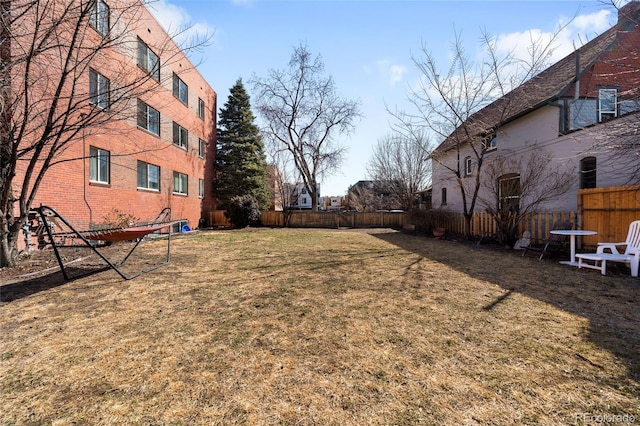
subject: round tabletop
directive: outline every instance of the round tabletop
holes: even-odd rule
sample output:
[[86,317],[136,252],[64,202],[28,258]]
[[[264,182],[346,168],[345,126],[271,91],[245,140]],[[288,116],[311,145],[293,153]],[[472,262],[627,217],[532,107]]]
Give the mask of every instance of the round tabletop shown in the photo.
[[550,232],[551,234],[562,235],[570,235],[579,236],[594,235],[598,233],[595,231],[583,230],[551,230]]

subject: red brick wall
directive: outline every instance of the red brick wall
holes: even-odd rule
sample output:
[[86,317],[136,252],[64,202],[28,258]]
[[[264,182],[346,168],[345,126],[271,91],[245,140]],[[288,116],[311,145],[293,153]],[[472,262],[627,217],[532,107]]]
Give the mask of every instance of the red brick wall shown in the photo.
[[[217,100],[216,93],[172,42],[168,41],[167,35],[147,10],[143,9],[139,18],[131,24],[131,47],[136,46],[136,34],[161,57],[161,83],[149,82],[149,92],[141,97],[149,105],[160,111],[161,121],[160,137],[138,128],[135,119],[136,106],[135,98],[126,111],[110,112],[127,119],[114,121],[107,126],[94,126],[88,129],[73,142],[57,160],[66,160],[51,167],[39,188],[34,205],[45,204],[54,208],[79,229],[88,229],[90,223],[99,223],[114,208],[143,220],[153,219],[165,206],[172,207],[173,217],[187,219],[192,228],[197,228],[200,219],[216,204],[212,196],[211,183],[215,153],[215,136]],[[143,72],[137,65],[135,48],[123,49],[119,52],[111,51],[96,60],[95,69],[108,78],[124,73],[138,73]],[[108,150],[111,156],[110,183],[106,185],[89,182],[89,146]],[[159,166],[161,171],[160,191],[137,189],[137,159]],[[189,143],[186,151],[172,143],[172,124],[174,120],[189,131]],[[174,98],[172,92],[172,76],[174,72],[188,85],[188,106]],[[173,170],[188,175],[188,196],[173,194]],[[198,98],[205,100],[205,120],[198,117]],[[198,138],[206,142],[205,159],[198,157]],[[205,198],[199,197],[199,179],[205,179]],[[16,182],[21,182],[25,170],[19,168]]]
[[588,97],[597,98],[599,86],[608,85],[619,86],[619,94],[620,98],[637,99],[640,95],[640,40],[640,10],[637,6],[640,2],[628,3],[626,8],[619,12],[619,18],[628,8],[628,12],[633,12],[636,16],[630,21],[626,15],[624,28],[619,27],[616,41],[612,48],[603,54],[590,70],[582,77],[580,84],[581,97]]

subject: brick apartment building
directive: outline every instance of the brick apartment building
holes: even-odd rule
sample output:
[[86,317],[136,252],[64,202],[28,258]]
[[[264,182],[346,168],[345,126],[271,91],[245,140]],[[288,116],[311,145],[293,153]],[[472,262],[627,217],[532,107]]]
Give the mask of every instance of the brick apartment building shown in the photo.
[[[80,230],[105,222],[104,218],[115,209],[140,220],[151,220],[166,206],[171,206],[174,219],[183,218],[195,229],[215,204],[211,185],[215,152],[216,94],[190,61],[139,0],[95,0],[81,35],[87,48],[118,32],[119,41],[96,55],[75,81],[71,97],[76,96],[80,106],[68,119],[86,114],[101,114],[93,123],[78,131],[73,140],[46,173],[35,198],[34,207],[43,204],[53,207]],[[13,191],[17,199],[26,167],[19,163]],[[17,37],[12,43],[12,50],[21,42]],[[13,76],[12,87],[19,80]]]

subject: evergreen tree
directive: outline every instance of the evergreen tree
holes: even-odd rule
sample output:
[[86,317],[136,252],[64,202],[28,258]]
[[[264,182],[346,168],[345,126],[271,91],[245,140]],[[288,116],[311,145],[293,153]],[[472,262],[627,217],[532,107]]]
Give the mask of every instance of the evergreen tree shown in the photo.
[[220,114],[217,131],[216,177],[214,184],[219,208],[225,209],[233,197],[249,195],[256,199],[261,209],[265,209],[269,206],[268,173],[264,144],[258,128],[253,122],[255,118],[251,110],[249,97],[240,78],[230,90],[230,95]]

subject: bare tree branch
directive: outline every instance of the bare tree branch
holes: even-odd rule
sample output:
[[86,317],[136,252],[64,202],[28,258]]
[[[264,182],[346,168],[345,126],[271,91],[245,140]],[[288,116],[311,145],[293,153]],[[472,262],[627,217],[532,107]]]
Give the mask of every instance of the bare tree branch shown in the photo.
[[295,48],[287,70],[270,70],[267,77],[261,78],[254,76],[251,82],[256,95],[256,107],[266,124],[264,131],[266,138],[278,143],[288,152],[305,185],[309,189],[312,200],[313,210],[317,210],[317,185],[320,178],[333,172],[340,166],[346,149],[336,138],[341,135],[348,135],[354,128],[355,122],[360,116],[358,102],[342,99],[337,95],[333,78],[323,76],[324,66],[319,56],[313,58],[305,45],[301,45]]

